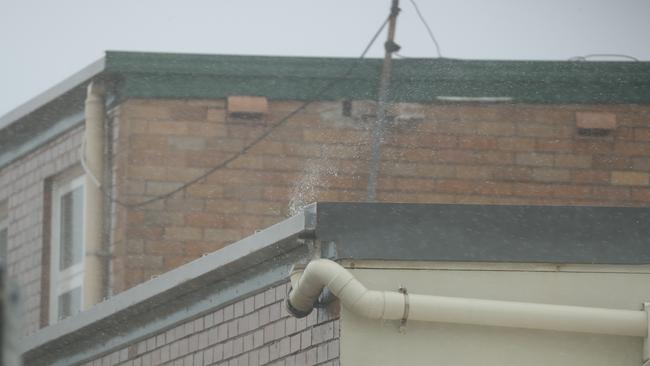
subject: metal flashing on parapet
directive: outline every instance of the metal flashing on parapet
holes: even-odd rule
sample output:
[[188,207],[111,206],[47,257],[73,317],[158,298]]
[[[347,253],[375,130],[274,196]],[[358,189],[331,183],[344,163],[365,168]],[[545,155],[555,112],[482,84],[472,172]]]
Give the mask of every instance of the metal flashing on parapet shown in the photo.
[[[42,147],[71,130],[82,125],[85,117],[83,109],[78,109],[67,115],[63,115],[58,118],[51,116],[47,120],[47,122],[33,132],[22,136],[11,134],[7,134],[11,138],[0,141],[0,168],[10,164],[28,154]],[[114,95],[107,95],[106,100],[107,108],[112,108],[116,106],[117,100]]]
[[90,79],[104,71],[105,67],[105,58],[104,57],[94,62],[45,91],[28,101],[0,117],[0,130],[1,130],[29,115],[38,109],[54,101],[59,98],[64,94],[84,83],[88,82]]
[[292,263],[309,259],[310,252],[298,237],[313,228],[309,226],[304,213],[299,214],[212,253],[195,260],[117,295],[77,315],[42,329],[22,341],[25,363],[31,365],[62,365],[75,364],[113,351],[215,308],[236,300],[253,292],[285,280]]
[[[650,209],[626,207],[550,206],[518,206],[496,205],[369,203],[318,203],[318,223],[315,237],[324,247],[324,256],[337,259],[391,261],[527,263],[626,265],[650,265]],[[327,253],[327,243],[336,243],[334,253]]]
[[304,228],[303,232],[298,236],[302,239],[315,239],[315,233],[317,222],[317,203],[313,203],[304,207],[299,215],[303,215],[304,224]]
[[336,242],[330,241],[329,242],[321,243],[321,258],[325,258],[334,260],[338,258],[338,256]]

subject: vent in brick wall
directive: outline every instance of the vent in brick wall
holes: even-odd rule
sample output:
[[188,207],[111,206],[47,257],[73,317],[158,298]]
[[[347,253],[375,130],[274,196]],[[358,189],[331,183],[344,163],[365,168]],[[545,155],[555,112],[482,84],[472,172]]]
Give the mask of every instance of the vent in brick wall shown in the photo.
[[342,101],[342,115],[346,117],[351,117],[352,115],[352,101],[347,99]]
[[227,102],[227,112],[229,117],[237,119],[250,119],[255,120],[264,118],[268,113],[268,102],[266,97],[248,96],[229,96]]
[[[424,120],[424,109],[421,104],[409,103],[392,103],[387,106],[386,113],[386,120],[391,123],[409,121],[411,122]],[[378,104],[376,101],[364,100],[346,100],[342,100],[341,111],[343,116],[350,117],[360,120],[369,121],[373,121],[377,119],[378,111]]]
[[611,135],[609,134],[616,129],[616,118],[615,114],[609,113],[585,112],[576,112],[576,125],[578,134],[582,136],[597,136],[595,137]]
[[377,115],[377,110],[378,106],[376,101],[364,100],[354,100],[350,101],[349,110],[350,116],[354,118],[361,119],[375,119]]

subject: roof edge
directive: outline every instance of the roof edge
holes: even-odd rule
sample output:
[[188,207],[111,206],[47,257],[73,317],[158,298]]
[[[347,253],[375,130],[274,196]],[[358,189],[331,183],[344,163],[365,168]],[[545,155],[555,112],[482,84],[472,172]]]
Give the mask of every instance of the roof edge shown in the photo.
[[0,130],[1,130],[19,121],[23,118],[68,92],[91,79],[91,78],[104,72],[106,65],[106,57],[102,57],[70,76],[24,103],[15,108],[4,115],[0,117]]
[[[77,315],[42,329],[24,338],[21,343],[24,360],[33,365],[62,365],[80,362],[84,359],[109,352],[158,330],[168,328],[183,320],[199,314],[216,306],[213,298],[205,300],[216,293],[220,296],[219,300],[226,304],[246,295],[263,281],[278,281],[287,277],[287,264],[296,260],[295,256],[306,255],[305,247],[299,239],[311,235],[315,229],[315,211],[305,211],[250,236],[125,291]],[[258,272],[266,268],[266,272],[274,273],[274,277],[267,275],[262,279],[231,281],[223,281],[227,278],[233,279],[251,268]],[[224,286],[236,287],[227,291],[213,289],[222,282],[228,282]],[[52,350],[65,354],[54,358]],[[193,299],[180,304],[175,299]],[[275,260],[283,255],[288,257],[283,260]],[[230,293],[229,298],[222,297],[225,292]],[[113,324],[121,324],[120,328],[116,330]],[[287,255],[294,252],[293,256]]]
[[[217,62],[244,60],[253,62],[266,61],[299,62],[319,60],[334,65],[343,64],[347,65],[358,61],[358,58],[335,57],[314,57],[251,55],[218,55],[210,54],[116,51],[107,50],[105,55],[67,78],[5,114],[0,117],[0,130],[4,129],[15,123],[87,81],[93,77],[106,72],[128,73],[138,70],[151,72],[151,62],[156,61],[160,72],[176,72],[189,65],[205,65]],[[611,67],[615,70],[632,67],[650,67],[649,61],[627,62],[604,61],[600,62],[583,62],[551,60],[486,60],[413,58],[398,61],[407,64],[425,63],[430,64],[442,64],[445,69],[452,64],[470,65],[474,68],[480,65],[520,65],[531,64],[544,65],[555,71],[557,67],[565,67],[574,70],[597,67]],[[380,65],[381,59],[366,59]],[[180,67],[169,68],[169,63],[174,64],[180,63]]]

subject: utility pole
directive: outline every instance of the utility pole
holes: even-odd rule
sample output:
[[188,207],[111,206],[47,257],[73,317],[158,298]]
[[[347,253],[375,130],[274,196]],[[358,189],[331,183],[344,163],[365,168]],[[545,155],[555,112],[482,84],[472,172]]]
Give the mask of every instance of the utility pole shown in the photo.
[[375,127],[372,132],[372,143],[371,147],[372,151],[369,173],[367,192],[367,202],[376,202],[376,195],[377,183],[379,175],[381,156],[381,145],[383,140],[384,128],[387,121],[387,109],[392,63],[392,54],[401,48],[394,42],[397,17],[399,13],[399,0],[392,0],[389,18],[389,23],[387,39],[385,43],[385,53],[378,96],[378,102],[377,119]]

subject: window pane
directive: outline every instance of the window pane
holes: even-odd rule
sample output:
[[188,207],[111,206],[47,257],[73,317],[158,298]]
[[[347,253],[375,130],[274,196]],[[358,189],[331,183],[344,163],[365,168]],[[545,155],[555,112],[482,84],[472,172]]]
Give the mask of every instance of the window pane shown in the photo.
[[60,270],[63,270],[73,265],[81,262],[82,253],[83,215],[82,217],[83,203],[83,187],[79,187],[61,196],[60,227]]
[[6,262],[7,248],[8,243],[7,242],[7,228],[0,228],[0,259],[4,262]]
[[58,297],[58,320],[64,319],[81,311],[81,287],[76,288],[63,294]]

